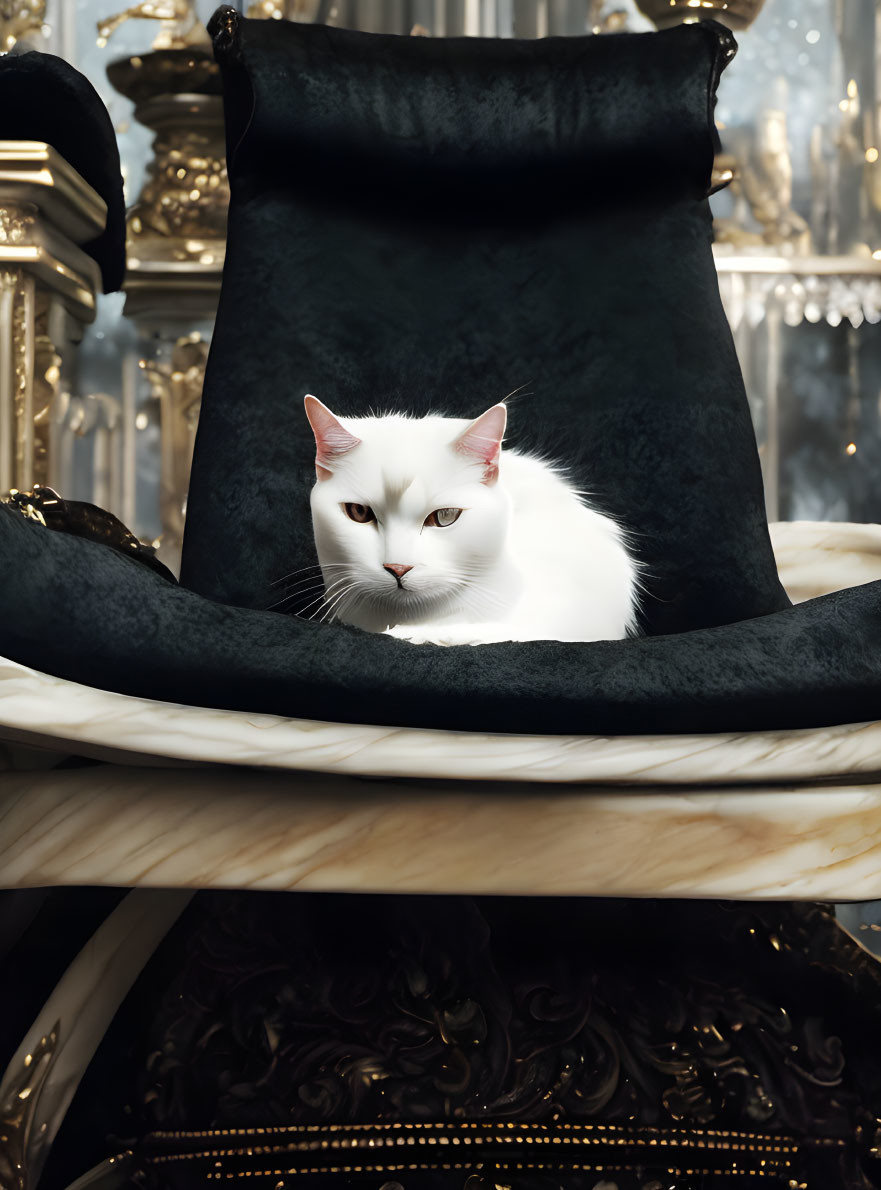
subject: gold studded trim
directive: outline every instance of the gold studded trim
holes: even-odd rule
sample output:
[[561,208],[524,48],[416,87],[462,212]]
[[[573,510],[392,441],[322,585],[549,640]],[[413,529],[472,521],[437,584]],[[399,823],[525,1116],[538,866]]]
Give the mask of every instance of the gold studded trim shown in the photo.
[[[206,1181],[220,1181],[237,1179],[270,1177],[293,1178],[298,1176],[370,1174],[380,1174],[431,1171],[479,1171],[485,1168],[483,1164],[461,1163],[416,1163],[384,1165],[347,1165],[291,1169],[269,1168],[228,1172],[210,1171],[205,1174]],[[565,1173],[571,1172],[610,1173],[637,1172],[645,1168],[641,1165],[612,1163],[601,1164],[568,1163],[564,1164],[505,1162],[504,1170]],[[704,1166],[694,1168],[674,1166],[664,1167],[653,1167],[673,1177],[693,1176],[768,1177],[780,1178],[781,1168],[761,1170],[749,1169],[715,1168]],[[283,1184],[274,1190],[284,1190]]]
[[[143,1160],[147,1167],[184,1164],[191,1169],[200,1164],[207,1180],[331,1174],[396,1173],[409,1171],[474,1169],[486,1164],[507,1169],[562,1171],[626,1170],[644,1164],[678,1175],[778,1176],[789,1171],[800,1150],[822,1148],[843,1149],[846,1141],[822,1137],[803,1142],[792,1137],[717,1129],[659,1128],[608,1124],[483,1122],[412,1123],[311,1125],[196,1131],[156,1131],[144,1139]],[[591,1150],[591,1161],[584,1163],[585,1149]]]
[[[372,1138],[362,1143],[376,1143],[379,1137],[404,1135],[408,1139],[389,1143],[478,1143],[490,1134],[495,1143],[580,1143],[614,1143],[616,1137],[627,1143],[672,1144],[719,1148],[726,1144],[774,1146],[777,1151],[797,1151],[801,1142],[790,1136],[729,1130],[569,1123],[537,1124],[488,1122],[460,1122],[333,1124],[217,1129],[196,1131],[176,1130],[156,1130],[149,1135],[155,1141],[236,1139],[241,1138],[322,1136],[332,1145],[356,1143],[329,1139],[343,1134]],[[820,1138],[812,1143],[840,1147],[845,1143],[836,1139]]]

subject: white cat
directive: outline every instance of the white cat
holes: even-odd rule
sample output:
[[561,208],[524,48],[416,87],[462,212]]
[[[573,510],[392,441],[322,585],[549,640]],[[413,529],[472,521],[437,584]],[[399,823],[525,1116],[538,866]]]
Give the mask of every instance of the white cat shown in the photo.
[[310,496],[316,548],[325,586],[324,617],[417,642],[449,645],[531,640],[590,641],[622,638],[636,631],[638,569],[614,520],[589,508],[561,475],[541,459],[501,448],[508,411],[499,403],[472,422],[432,415],[418,420],[402,415],[340,419],[310,394],[304,404],[315,436],[317,481]]

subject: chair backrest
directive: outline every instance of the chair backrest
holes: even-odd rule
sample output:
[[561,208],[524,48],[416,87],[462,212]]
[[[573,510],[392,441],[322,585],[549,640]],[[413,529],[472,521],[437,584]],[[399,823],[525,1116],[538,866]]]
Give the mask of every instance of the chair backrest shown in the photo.
[[749,411],[715,276],[707,195],[716,140],[711,111],[719,73],[734,51],[730,33],[709,21],[664,33],[523,41],[403,38],[283,22],[248,21],[225,8],[212,21],[215,51],[223,69],[232,198],[223,289],[207,376],[193,467],[182,575],[183,584],[213,599],[255,608],[270,605],[273,581],[315,560],[308,495],[314,477],[312,436],[301,407],[304,393],[313,392],[341,414],[364,415],[371,407],[471,417],[521,387],[511,406],[509,445],[538,447],[571,468],[576,483],[629,528],[649,575],[644,618],[648,633],[666,633],[755,617],[787,606],[768,540],[759,463]]

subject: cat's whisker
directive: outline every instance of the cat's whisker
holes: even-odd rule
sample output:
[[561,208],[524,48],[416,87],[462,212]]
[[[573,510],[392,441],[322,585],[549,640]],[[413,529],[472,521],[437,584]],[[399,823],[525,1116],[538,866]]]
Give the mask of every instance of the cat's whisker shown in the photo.
[[321,583],[324,581],[323,577],[320,573],[306,576],[280,589],[290,595],[295,593],[297,589],[305,585]]
[[294,598],[305,593],[314,587],[322,587],[326,585],[322,576],[317,575],[313,575],[301,580],[286,591],[284,598]]
[[327,585],[320,599],[312,602],[320,602],[321,606],[314,614],[330,604],[338,597],[351,590],[358,585],[359,580],[352,573],[347,573]]
[[[352,576],[344,576],[325,587],[322,585],[320,589],[321,593],[302,608],[296,613],[302,618],[307,618],[311,619],[313,617],[306,617],[304,613],[316,604],[322,605],[336,594],[334,587],[347,581]],[[313,615],[317,614],[321,609],[320,606]]]
[[530,384],[534,381],[530,380],[521,385],[513,390],[504,397],[501,401],[506,402],[519,395],[521,397],[534,395],[534,393],[526,393],[522,391]]
[[270,586],[275,587],[293,578],[297,575],[309,571],[321,570],[320,564],[316,564],[307,566],[291,572],[286,575],[271,581]]
[[326,623],[335,614],[340,605],[349,594],[358,587],[359,583],[355,581],[347,588],[341,592],[335,595],[318,621],[320,623]]
[[285,605],[294,603],[299,599],[305,598],[314,591],[323,591],[323,584],[318,584],[305,590],[286,595],[281,599],[272,604],[268,605],[264,610],[274,610]]
[[[318,575],[313,574],[294,583],[281,599],[267,606],[264,610],[272,610],[286,603],[290,604],[305,598],[313,591],[322,591],[326,588],[323,578],[317,582]],[[345,573],[340,579],[333,581],[344,581],[346,577]],[[307,584],[304,589],[303,584]],[[341,566],[340,568],[348,569]]]
[[319,564],[315,564],[301,568],[271,582],[270,586],[275,587],[287,581],[297,575],[309,571],[316,571],[326,569],[343,568],[345,564],[335,563],[325,563],[323,567]]

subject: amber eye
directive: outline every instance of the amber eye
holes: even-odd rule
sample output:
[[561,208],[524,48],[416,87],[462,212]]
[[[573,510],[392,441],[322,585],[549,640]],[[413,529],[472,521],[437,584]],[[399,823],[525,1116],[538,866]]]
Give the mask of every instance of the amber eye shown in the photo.
[[463,510],[458,508],[444,508],[436,510],[429,515],[424,522],[426,526],[435,527],[448,527],[457,521]]
[[345,513],[351,520],[357,523],[368,523],[376,520],[375,515],[372,509],[368,506],[355,503],[347,503],[343,505]]

